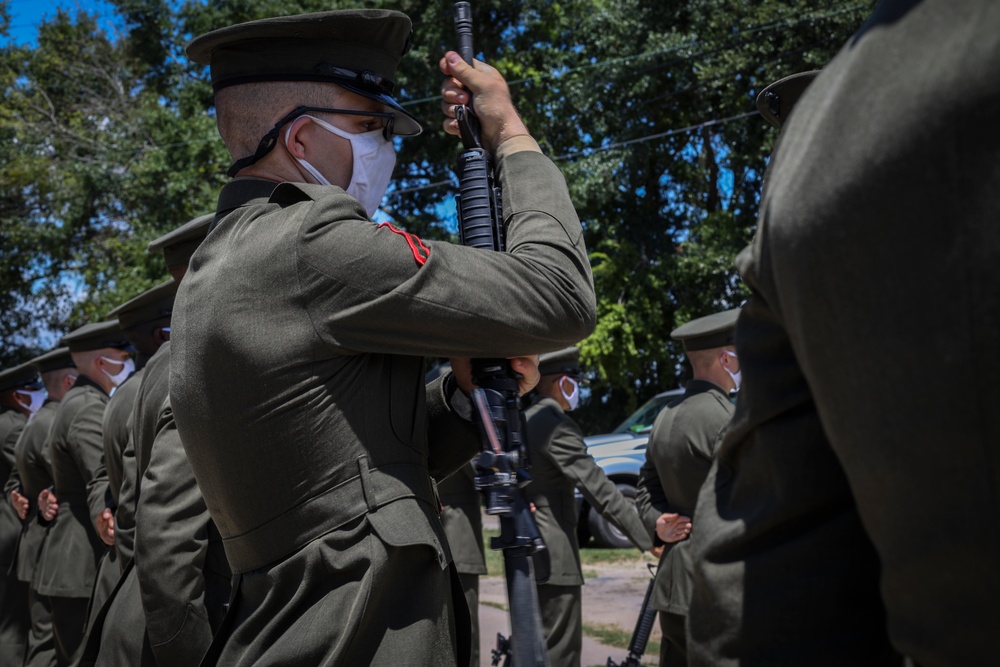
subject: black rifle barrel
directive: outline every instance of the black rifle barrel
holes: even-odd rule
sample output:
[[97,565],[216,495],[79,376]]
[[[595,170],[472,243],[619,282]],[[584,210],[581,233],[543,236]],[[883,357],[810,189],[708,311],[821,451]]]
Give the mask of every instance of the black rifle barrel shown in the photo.
[[[541,574],[540,580],[548,577],[547,554],[531,513],[523,486],[529,478],[518,382],[508,359],[472,359],[472,369],[477,389],[474,395],[484,447],[476,461],[476,487],[486,496],[488,513],[498,516],[502,533],[490,545],[503,551],[512,631],[509,645],[513,667],[545,667],[549,665],[536,587],[536,574]],[[477,120],[469,107],[458,106],[455,111],[465,149],[458,159],[459,190],[458,205],[460,238],[463,244],[485,250],[504,251],[500,190],[495,184],[491,157],[480,143]],[[453,16],[461,55],[471,66],[473,55],[471,7],[468,2],[457,2]],[[539,560],[539,573],[535,572],[535,557]]]
[[458,53],[468,64],[472,65],[474,56],[473,48],[472,25],[472,18],[471,7],[469,3],[464,1],[455,3],[454,8],[454,19],[455,27],[458,43]]

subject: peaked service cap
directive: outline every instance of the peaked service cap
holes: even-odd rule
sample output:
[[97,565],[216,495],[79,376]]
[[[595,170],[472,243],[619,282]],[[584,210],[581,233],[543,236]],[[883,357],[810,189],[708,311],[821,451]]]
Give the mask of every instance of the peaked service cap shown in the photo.
[[409,136],[419,134],[422,129],[418,121],[401,107],[392,97],[395,72],[401,58],[411,47],[412,29],[409,17],[398,11],[371,9],[351,9],[330,11],[262,19],[221,28],[195,38],[187,47],[187,54],[194,62],[209,66],[214,90],[254,82],[299,81],[328,82],[382,103],[386,111],[395,115],[393,130],[396,135]]
[[43,374],[67,368],[75,368],[75,364],[72,360],[69,348],[64,346],[52,350],[33,359],[29,362],[37,368],[39,373]]
[[171,279],[146,291],[111,311],[108,317],[117,317],[121,330],[129,329],[140,325],[171,317],[174,300],[178,287],[178,283]]
[[806,89],[819,74],[819,70],[794,74],[779,80],[765,87],[757,96],[756,103],[760,115],[771,125],[780,129],[791,113],[793,108]]
[[695,319],[671,331],[671,338],[682,342],[685,351],[694,351],[721,347],[733,344],[735,339],[735,328],[741,308],[736,308]]
[[215,214],[209,213],[197,217],[149,243],[147,247],[147,252],[152,253],[161,249],[168,269],[180,266],[186,266],[194,252],[207,235]]
[[580,377],[582,373],[579,356],[580,352],[579,347],[573,346],[564,349],[540,355],[538,368],[540,375],[566,375],[574,377]]
[[37,369],[34,365],[29,362],[11,368],[0,371],[0,391],[17,390],[23,389],[30,390],[42,389],[44,385]]
[[78,328],[64,336],[60,341],[60,345],[68,346],[70,352],[78,352],[94,350],[105,348],[132,349],[130,345],[123,334],[117,319],[94,323],[90,323]]

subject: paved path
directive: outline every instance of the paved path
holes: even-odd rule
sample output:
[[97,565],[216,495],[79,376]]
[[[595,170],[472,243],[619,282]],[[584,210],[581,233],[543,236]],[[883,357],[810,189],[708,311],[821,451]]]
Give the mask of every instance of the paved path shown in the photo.
[[[638,557],[635,563],[584,567],[598,576],[588,576],[583,591],[583,620],[585,625],[617,626],[630,636],[634,627],[649,578],[645,565]],[[495,645],[497,632],[509,637],[510,629],[504,578],[497,576],[481,577],[480,590],[480,654],[482,667],[490,666],[491,652]],[[585,667],[605,667],[609,656],[619,663],[626,657],[626,649],[605,646],[584,634],[581,665]],[[644,655],[643,664],[657,665],[657,655]],[[658,623],[652,634],[652,641],[659,641],[660,633]],[[502,604],[503,610],[493,606]]]

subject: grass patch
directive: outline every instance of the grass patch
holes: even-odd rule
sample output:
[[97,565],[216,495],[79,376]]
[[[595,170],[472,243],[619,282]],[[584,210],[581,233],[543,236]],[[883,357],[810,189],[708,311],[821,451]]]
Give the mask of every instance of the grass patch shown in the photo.
[[581,566],[601,564],[627,563],[638,562],[645,562],[647,559],[644,554],[633,548],[621,549],[585,548],[580,550]]
[[[605,645],[627,651],[632,635],[631,631],[625,631],[614,625],[593,624],[583,623],[583,634]],[[660,650],[660,643],[650,639],[645,650],[644,659],[653,656],[655,664]]]
[[493,601],[485,600],[480,599],[480,604],[484,606],[488,606],[504,611],[508,611],[507,605],[502,603]]
[[483,533],[483,537],[485,549],[485,558],[488,575],[499,576],[504,576],[504,559],[501,551],[492,549],[490,543],[492,537],[498,537],[501,532],[497,529],[484,529]]

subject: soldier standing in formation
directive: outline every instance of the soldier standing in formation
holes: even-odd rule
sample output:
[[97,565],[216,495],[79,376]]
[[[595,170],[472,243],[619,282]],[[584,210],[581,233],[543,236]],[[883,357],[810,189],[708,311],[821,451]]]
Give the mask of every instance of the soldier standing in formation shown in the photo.
[[49,597],[52,604],[53,629],[59,665],[68,665],[78,657],[84,633],[88,604],[96,577],[97,563],[104,549],[91,517],[86,493],[87,485],[97,469],[103,449],[102,422],[109,395],[132,371],[133,364],[128,351],[130,346],[121,333],[117,320],[86,325],[66,335],[62,341],[69,349],[79,377],[59,405],[46,444],[51,461],[57,506],[44,509],[44,517],[52,522],[42,550],[36,575],[38,592]]
[[902,652],[921,665],[994,665],[1000,591],[1000,459],[997,455],[1000,357],[996,343],[1000,324],[1000,229],[997,224],[1000,86],[1000,4],[989,0],[886,0],[810,85],[781,131],[764,188],[756,237],[736,263],[752,293],[739,318],[736,343],[745,382],[731,423],[700,496],[691,549],[695,580],[689,618],[691,665],[900,665]]
[[[105,606],[104,615],[93,628],[84,656],[85,664],[114,665],[198,664],[208,647],[213,633],[218,627],[230,592],[230,573],[218,535],[208,514],[173,423],[168,398],[170,343],[166,339],[146,366],[144,376],[138,387],[129,420],[130,439],[124,455],[120,511],[130,527],[126,532],[130,566],[115,596]],[[205,215],[194,219],[149,244],[149,252],[162,251],[173,280],[179,285],[185,275],[190,257],[206,235],[213,216]],[[162,324],[169,330],[170,320]]]
[[581,373],[578,348],[572,347],[540,356],[539,368],[541,378],[525,414],[527,426],[526,437],[530,453],[532,481],[526,486],[528,499],[535,507],[534,517],[550,556],[551,573],[547,582],[537,586],[543,626],[551,666],[573,667],[580,664],[582,645],[582,610],[581,588],[584,582],[580,562],[577,534],[578,510],[573,489],[578,488],[591,506],[614,524],[642,551],[651,550],[652,543],[633,504],[623,496],[588,453],[580,427],[565,413],[576,408],[579,400]]
[[55,664],[56,658],[51,619],[51,604],[48,597],[37,592],[35,578],[37,563],[47,531],[48,522],[41,517],[38,508],[38,496],[53,484],[51,466],[45,443],[59,403],[78,377],[68,347],[61,347],[35,358],[28,363],[41,375],[46,395],[43,404],[26,425],[16,445],[15,458],[16,466],[12,471],[5,490],[12,505],[23,523],[21,538],[18,548],[16,570],[18,579],[29,585],[28,600],[30,627],[24,659],[24,667],[46,667]]
[[[0,600],[4,601],[0,609],[0,665],[19,665],[25,651],[30,624],[28,613],[29,586],[18,577],[12,566],[16,557],[22,521],[10,503],[1,503],[0,508]],[[29,418],[41,407],[44,400],[44,387],[35,368],[28,363],[0,372],[0,445],[2,452],[0,459],[0,478],[6,481],[16,466],[15,456],[16,444]]]
[[[148,458],[144,458],[141,468],[137,460],[135,440],[133,436],[128,441],[122,455],[122,477],[119,506],[115,516],[116,528],[115,543],[121,565],[123,569],[134,555],[135,517],[140,480]],[[147,248],[148,253],[162,252],[167,270],[178,286],[186,273],[190,257],[206,235],[214,215],[206,214],[197,217],[151,242]],[[130,432],[136,429],[144,430],[142,436],[149,435],[142,452],[147,453],[152,444],[152,432],[160,405],[151,406],[142,414],[138,422],[131,421]],[[157,349],[157,356],[169,359],[169,346],[167,341]],[[154,400],[166,400],[166,390],[161,396],[156,396]],[[150,386],[159,386],[160,380],[152,380]],[[170,363],[163,363],[161,370],[167,370]],[[150,370],[145,370],[144,376],[150,375]]]
[[[665,545],[649,605],[658,611],[662,633],[660,667],[683,667],[686,663],[685,623],[691,588],[690,564],[687,557],[688,540],[681,541],[697,523],[695,509],[699,490],[713,462],[717,445],[730,421],[734,407],[729,393],[739,389],[741,376],[734,346],[735,327],[739,309],[734,309],[693,320],[674,330],[670,337],[682,342],[693,375],[679,401],[663,410],[654,422],[646,451],[646,461],[641,468],[636,503],[649,534]],[[681,531],[668,540],[667,530]]]
[[123,567],[117,561],[115,545],[115,515],[118,507],[123,474],[123,454],[129,439],[127,424],[146,364],[164,342],[169,339],[169,319],[177,286],[176,282],[172,279],[143,293],[112,310],[108,315],[118,319],[120,329],[135,351],[135,371],[114,391],[105,410],[102,428],[104,446],[100,464],[94,477],[88,485],[89,503],[98,535],[107,547],[101,560],[88,614],[88,627],[118,581]]
[[[370,217],[383,197],[394,163],[392,136],[416,134],[421,128],[390,96],[395,67],[410,43],[410,20],[396,11],[356,10],[270,19],[225,28],[196,39],[187,48],[192,61],[210,65],[220,132],[234,159],[234,181],[221,192],[216,226],[194,256],[178,295],[173,323],[170,392],[177,427],[236,576],[232,606],[204,664],[468,664],[467,610],[447,552],[428,473],[439,477],[465,464],[480,446],[476,431],[459,413],[470,379],[449,374],[424,389],[423,357],[514,356],[558,347],[588,334],[594,322],[594,293],[581,229],[560,172],[540,151],[515,111],[503,78],[489,66],[470,67],[454,52],[441,60],[447,132],[458,135],[453,106],[475,99],[485,145],[495,155],[507,226],[507,253],[494,253],[443,243],[426,243],[389,225],[373,225]],[[532,362],[523,359],[513,365],[527,375],[522,390],[538,380]]]

